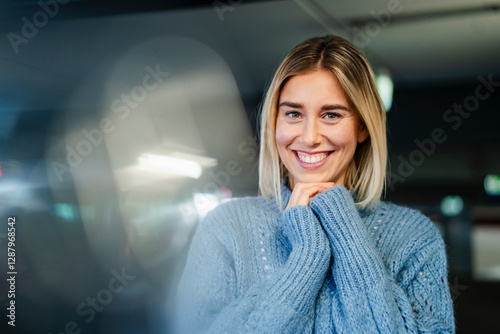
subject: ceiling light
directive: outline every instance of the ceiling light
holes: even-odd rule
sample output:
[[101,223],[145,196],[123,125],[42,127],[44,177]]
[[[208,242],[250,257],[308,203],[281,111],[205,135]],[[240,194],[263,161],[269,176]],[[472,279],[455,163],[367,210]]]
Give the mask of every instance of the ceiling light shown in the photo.
[[142,168],[158,172],[164,172],[181,176],[184,176],[192,178],[197,179],[201,176],[202,170],[201,165],[197,162],[187,159],[177,157],[157,155],[155,154],[144,154],[139,157],[139,164]]

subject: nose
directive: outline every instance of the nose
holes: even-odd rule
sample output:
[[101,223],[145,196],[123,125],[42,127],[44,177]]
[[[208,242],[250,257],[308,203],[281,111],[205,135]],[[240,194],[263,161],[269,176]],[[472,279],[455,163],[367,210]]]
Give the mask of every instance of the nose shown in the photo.
[[321,141],[321,132],[319,126],[316,121],[316,120],[313,119],[309,119],[305,122],[301,138],[303,143],[309,147],[315,147],[319,145]]

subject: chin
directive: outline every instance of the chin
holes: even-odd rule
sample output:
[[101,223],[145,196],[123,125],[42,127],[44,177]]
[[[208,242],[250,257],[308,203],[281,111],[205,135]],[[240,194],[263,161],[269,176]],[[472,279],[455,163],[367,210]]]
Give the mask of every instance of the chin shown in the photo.
[[319,183],[334,182],[336,185],[337,183],[338,178],[331,178],[319,177],[307,176],[297,177],[289,176],[290,183],[294,182],[295,183],[299,183],[297,182],[304,183]]

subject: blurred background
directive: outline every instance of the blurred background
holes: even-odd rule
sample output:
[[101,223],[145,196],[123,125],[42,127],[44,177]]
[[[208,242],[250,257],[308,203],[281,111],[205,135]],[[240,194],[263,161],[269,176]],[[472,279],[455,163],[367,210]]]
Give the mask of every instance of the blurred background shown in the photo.
[[[372,65],[388,114],[391,173],[385,199],[422,210],[438,225],[447,244],[450,271],[449,282],[455,306],[458,333],[500,333],[500,259],[500,2],[463,0],[285,1],[218,0],[212,1],[181,1],[1,0],[0,7],[0,255],[2,266],[0,274],[1,333],[169,333],[172,314],[172,299],[192,232],[208,210],[232,198],[258,194],[258,112],[263,94],[282,58],[297,44],[310,37],[332,33],[348,39],[363,51]],[[7,265],[8,219],[15,217],[16,327],[8,326]]]

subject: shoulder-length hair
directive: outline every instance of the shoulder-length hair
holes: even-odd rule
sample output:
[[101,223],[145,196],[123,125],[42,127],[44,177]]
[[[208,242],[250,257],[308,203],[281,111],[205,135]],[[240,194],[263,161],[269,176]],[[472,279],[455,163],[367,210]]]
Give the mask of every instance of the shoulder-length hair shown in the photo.
[[297,45],[286,57],[277,70],[266,94],[262,108],[261,115],[259,173],[259,186],[261,194],[268,200],[273,196],[281,209],[282,205],[281,190],[281,181],[288,173],[279,156],[275,138],[277,110],[282,88],[291,77],[313,71],[320,70],[326,70],[331,72],[339,82],[344,92],[350,107],[358,117],[360,122],[368,130],[368,138],[357,146],[354,156],[347,169],[345,183],[346,188],[356,193],[356,205],[361,208],[368,208],[374,205],[380,198],[385,187],[387,160],[386,127],[386,118],[385,111],[376,86],[373,72],[367,60],[355,46],[341,37],[329,35],[328,36],[311,38]]

